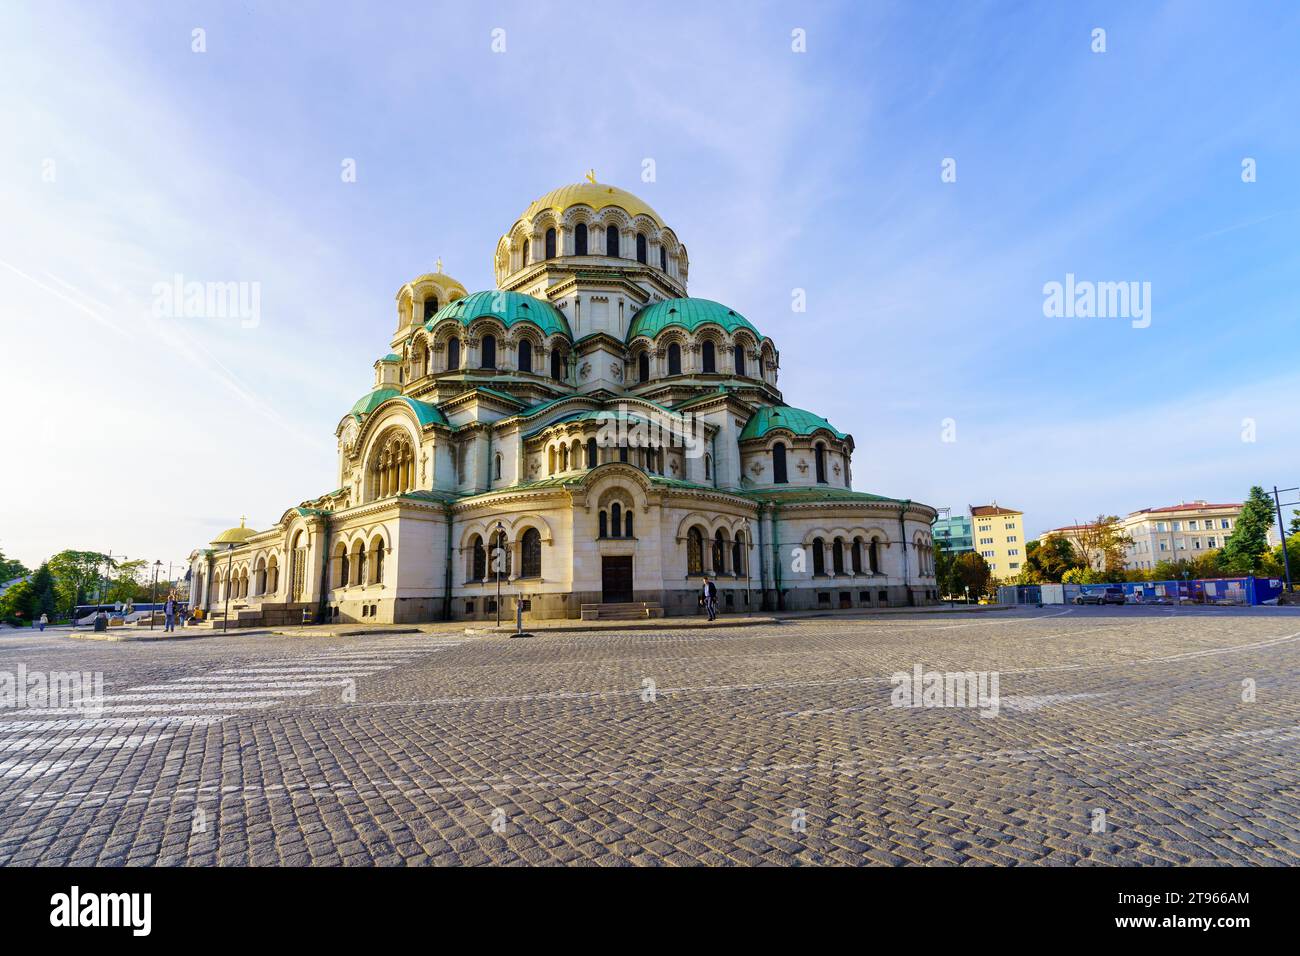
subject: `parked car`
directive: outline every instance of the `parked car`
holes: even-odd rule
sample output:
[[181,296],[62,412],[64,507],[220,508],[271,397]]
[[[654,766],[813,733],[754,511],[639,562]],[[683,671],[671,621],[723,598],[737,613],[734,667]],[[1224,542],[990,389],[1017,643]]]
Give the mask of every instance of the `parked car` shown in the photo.
[[1073,599],[1076,605],[1094,604],[1098,605],[1111,604],[1124,605],[1127,601],[1126,596],[1122,587],[1107,587],[1105,588],[1082,592]]

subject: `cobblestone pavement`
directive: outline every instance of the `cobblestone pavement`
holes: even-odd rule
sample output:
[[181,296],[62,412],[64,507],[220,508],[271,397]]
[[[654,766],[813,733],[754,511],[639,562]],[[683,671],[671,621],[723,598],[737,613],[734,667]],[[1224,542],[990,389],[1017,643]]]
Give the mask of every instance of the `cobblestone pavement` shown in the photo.
[[[0,637],[0,671],[102,671],[105,697],[98,713],[60,705],[0,711],[0,863],[9,864],[839,864],[1296,864],[1300,858],[1300,615],[1286,610],[1087,608],[936,617],[824,618],[730,630],[562,634],[518,640],[448,630],[345,638],[226,636],[169,643],[88,643],[53,634]],[[892,672],[997,671],[1000,696],[996,717],[972,708],[891,708]]]

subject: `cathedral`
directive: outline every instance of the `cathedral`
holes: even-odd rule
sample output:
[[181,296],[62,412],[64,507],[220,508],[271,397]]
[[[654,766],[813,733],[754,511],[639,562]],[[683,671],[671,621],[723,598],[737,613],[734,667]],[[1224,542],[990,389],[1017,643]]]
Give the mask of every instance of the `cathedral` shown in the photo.
[[269,529],[231,528],[191,555],[191,604],[233,627],[318,621],[394,623],[455,619],[515,619],[639,617],[696,613],[703,579],[715,581],[721,613],[932,604],[937,598],[930,527],[937,512],[926,504],[852,490],[854,439],[811,411],[787,405],[778,387],[780,355],[775,342],[727,304],[688,296],[688,250],[671,227],[644,200],[589,176],[588,181],[553,190],[530,204],[497,243],[493,258],[496,288],[472,293],[438,267],[399,288],[388,351],[374,363],[373,385],[337,424],[337,489],[290,508]]

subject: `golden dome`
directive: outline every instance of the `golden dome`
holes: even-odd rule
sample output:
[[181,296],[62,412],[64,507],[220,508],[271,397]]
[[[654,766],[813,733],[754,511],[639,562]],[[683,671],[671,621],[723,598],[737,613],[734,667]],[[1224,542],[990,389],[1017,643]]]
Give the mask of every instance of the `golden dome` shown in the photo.
[[245,526],[246,518],[241,518],[241,523],[239,527],[226,530],[216,537],[211,543],[223,547],[230,544],[239,545],[246,543],[248,539],[256,535],[256,531]]
[[400,299],[404,293],[411,291],[416,287],[428,284],[432,284],[445,294],[439,297],[442,304],[449,302],[466,295],[467,291],[461,283],[442,271],[442,263],[440,258],[436,264],[436,271],[420,275],[404,285],[398,292],[397,297]]
[[620,207],[631,216],[646,215],[662,228],[665,224],[655,211],[641,199],[623,189],[605,184],[588,181],[581,183],[563,186],[549,192],[532,203],[522,215],[521,219],[531,219],[547,208],[559,213],[574,205],[586,205],[597,211],[610,206]]

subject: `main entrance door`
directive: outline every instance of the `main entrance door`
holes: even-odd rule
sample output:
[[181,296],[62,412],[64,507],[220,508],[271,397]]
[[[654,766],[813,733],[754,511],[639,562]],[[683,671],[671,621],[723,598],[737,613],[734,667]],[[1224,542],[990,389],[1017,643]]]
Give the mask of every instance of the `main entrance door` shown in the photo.
[[627,603],[633,600],[633,556],[602,556],[602,603]]

